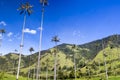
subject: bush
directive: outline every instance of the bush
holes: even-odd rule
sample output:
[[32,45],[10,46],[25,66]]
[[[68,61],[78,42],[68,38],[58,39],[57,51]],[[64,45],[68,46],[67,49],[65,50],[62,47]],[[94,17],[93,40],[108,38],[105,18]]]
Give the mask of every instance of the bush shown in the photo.
[[5,72],[1,72],[0,75],[0,80],[4,80],[3,79],[5,75],[4,76]]
[[74,70],[72,70],[69,75],[70,78],[74,78],[75,77],[74,72]]

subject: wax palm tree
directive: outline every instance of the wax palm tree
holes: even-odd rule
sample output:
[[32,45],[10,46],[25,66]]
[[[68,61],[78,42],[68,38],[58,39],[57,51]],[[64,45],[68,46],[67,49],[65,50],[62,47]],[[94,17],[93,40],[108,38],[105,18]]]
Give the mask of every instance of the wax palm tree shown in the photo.
[[33,54],[31,53],[35,50],[34,49],[32,46],[29,50],[31,54]]
[[23,47],[24,35],[24,30],[26,22],[26,17],[27,13],[29,16],[32,12],[31,8],[33,7],[28,3],[24,3],[26,4],[21,4],[19,8],[16,10],[20,11],[20,15],[23,14],[24,16],[23,26],[22,31],[22,37],[20,47],[20,52],[19,57],[18,68],[17,73],[16,80],[18,80],[19,76],[20,66],[21,59],[21,55],[23,51]]
[[30,66],[32,53],[34,50],[32,46],[29,50],[31,54],[29,57],[29,65],[28,76],[28,80],[29,80],[31,70]]
[[57,37],[59,36],[55,36],[52,38],[52,42],[56,42],[55,43],[56,48],[55,46],[56,50],[54,52],[54,59],[55,57],[54,64],[55,62],[54,67],[54,80],[56,80],[56,71],[57,59],[57,55],[56,55],[58,51],[57,46],[57,42],[59,42],[61,40]]
[[105,50],[105,43],[102,39],[102,43],[103,53],[103,57],[105,69],[106,80],[108,80],[108,74],[106,62],[107,53],[106,55],[104,48]]
[[75,53],[76,45],[75,44],[71,46],[73,47],[71,48],[73,53],[74,65],[74,70],[75,74],[74,72],[75,80],[76,80],[76,64]]
[[118,59],[120,60],[119,48],[119,36],[120,35],[116,34],[116,42],[115,42],[117,49]]
[[41,50],[42,46],[41,48],[42,44],[42,32],[43,26],[44,14],[44,8],[47,4],[48,6],[48,1],[46,0],[40,0],[40,2],[42,6],[42,12],[41,21],[40,30],[40,34],[39,47],[39,51],[38,60],[37,71],[36,76],[36,80],[38,80],[40,71],[40,62]]
[[48,66],[49,58],[47,58],[46,61],[46,80],[48,80],[48,68],[49,64]]
[[69,54],[67,54],[66,57],[66,63],[65,61],[66,68],[66,72],[68,68],[67,65],[67,59],[70,59],[71,58]]
[[5,32],[5,30],[4,29],[0,29],[1,36],[0,37],[0,47],[2,42],[2,37]]

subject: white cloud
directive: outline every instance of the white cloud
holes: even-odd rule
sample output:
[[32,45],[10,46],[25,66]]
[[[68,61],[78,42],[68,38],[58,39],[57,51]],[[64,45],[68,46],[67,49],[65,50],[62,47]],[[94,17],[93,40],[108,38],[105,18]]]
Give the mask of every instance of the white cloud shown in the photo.
[[10,32],[6,35],[9,37],[10,37],[14,34],[11,32]]
[[81,35],[80,36],[80,31],[79,30],[75,30],[74,32],[73,30],[73,36],[77,36],[80,37]]
[[23,30],[25,31],[23,32],[31,34],[36,34],[36,30],[31,30],[28,28],[27,28]]
[[10,39],[7,41],[11,41],[10,42],[14,40]]
[[6,26],[7,25],[3,20],[2,22],[1,20],[0,25]]
[[0,37],[2,37],[2,34],[0,34]]
[[14,35],[14,38],[21,39],[20,33],[18,33]]

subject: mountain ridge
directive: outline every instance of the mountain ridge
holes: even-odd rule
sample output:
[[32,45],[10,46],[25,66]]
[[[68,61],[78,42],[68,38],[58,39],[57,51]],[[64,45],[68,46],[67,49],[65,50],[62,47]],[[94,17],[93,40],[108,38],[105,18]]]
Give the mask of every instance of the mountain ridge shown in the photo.
[[[77,48],[73,49],[75,50],[73,51],[72,47],[74,44],[63,43],[58,45],[57,46],[57,47],[59,51],[57,55],[59,60],[58,59],[58,64],[59,68],[65,69],[66,67],[71,69],[74,61],[73,62],[73,57],[70,55],[74,55],[74,53],[76,54],[76,58],[78,66],[82,68],[86,66],[86,62],[93,61],[96,56],[98,57],[100,57],[96,55],[101,54],[101,53],[99,52],[103,50],[102,46],[102,42],[104,42],[105,47],[103,48],[106,48],[110,46],[110,48],[115,48],[119,46],[120,46],[120,35],[112,35],[98,40],[92,41],[88,43],[80,45],[76,45]],[[3,56],[0,56],[0,66],[1,70],[10,71],[14,70],[13,69],[13,67],[14,65],[14,69],[17,70],[18,61],[19,53],[15,54],[17,53],[10,53]],[[33,70],[34,67],[37,63],[38,57],[38,53],[40,52],[36,52],[31,55],[27,55],[27,56],[22,54],[21,65],[22,72],[21,73],[22,75],[25,70],[25,74],[24,72],[25,75],[30,65]],[[45,63],[47,59],[49,59],[49,63],[51,67],[50,66],[50,70],[53,70],[54,53],[51,51],[54,51],[54,48],[56,48],[56,46],[52,48],[49,48],[51,49],[41,51],[41,61],[42,67],[41,65],[42,70],[45,70],[45,64],[47,63]],[[66,65],[66,62],[69,62],[69,65]],[[116,44],[117,42],[117,46]]]

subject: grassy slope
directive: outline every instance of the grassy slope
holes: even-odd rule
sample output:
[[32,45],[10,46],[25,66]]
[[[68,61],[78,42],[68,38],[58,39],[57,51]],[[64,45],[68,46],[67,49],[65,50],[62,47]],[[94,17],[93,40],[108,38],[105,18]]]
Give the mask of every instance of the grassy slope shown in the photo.
[[[72,59],[66,59],[66,55],[64,53],[60,52],[58,53],[57,54],[57,58],[58,56],[57,63],[58,67],[64,68],[63,67],[65,66],[70,67],[71,66],[72,68],[73,64],[74,63],[70,60]],[[42,62],[40,64],[42,69],[43,68],[46,66],[47,61],[45,60],[49,59],[48,64],[48,69],[51,71],[54,67],[54,54],[46,53],[44,57],[42,58],[40,62]],[[29,68],[28,67],[26,68],[21,69],[21,72],[27,73],[27,72]],[[34,68],[37,63],[35,63],[29,67],[32,69],[34,69]],[[42,70],[41,69],[42,73],[43,74],[40,74],[45,76],[45,69],[44,71]],[[53,71],[52,70],[52,72],[53,72]],[[50,74],[51,74],[51,73],[50,72]]]
[[[3,80],[16,80],[16,76],[7,74],[4,74],[4,76]],[[19,77],[19,80],[27,80],[27,78],[23,77]]]
[[[99,64],[99,63],[104,65],[101,66],[100,64],[100,69],[98,65],[97,67],[99,69],[96,70],[92,69],[93,73],[96,71],[96,72],[100,72],[98,71],[103,70],[104,72],[105,69],[104,64],[103,51],[104,51],[107,56],[106,59],[107,64],[107,68],[110,68],[111,66],[111,71],[114,72],[119,72],[120,70],[120,68],[117,68],[115,67],[120,65],[120,61],[118,59],[120,54],[119,51],[120,53],[120,48],[114,48],[110,49],[110,47],[109,47],[105,48],[105,49],[100,51],[92,61],[91,61],[87,63],[91,65],[95,62],[94,61],[98,64]],[[86,66],[81,69],[82,73],[86,73]],[[93,66],[89,66],[90,68]]]
[[[11,75],[7,74],[6,73],[3,80],[16,80],[16,76]],[[110,75],[109,80],[120,80],[120,76],[111,76]],[[23,77],[19,77],[19,80],[27,80],[27,78]],[[95,78],[88,79],[91,80],[99,80],[101,78],[97,77]],[[87,80],[87,78],[81,78],[79,79],[75,79],[78,80]],[[72,79],[65,79],[68,80],[74,80]],[[49,78],[48,80],[50,80]],[[31,80],[32,80],[32,79],[31,78]]]

